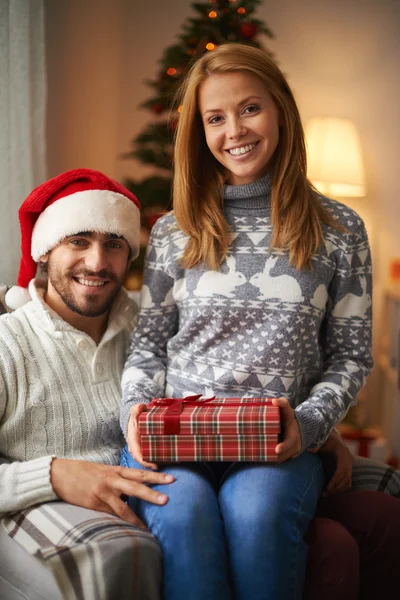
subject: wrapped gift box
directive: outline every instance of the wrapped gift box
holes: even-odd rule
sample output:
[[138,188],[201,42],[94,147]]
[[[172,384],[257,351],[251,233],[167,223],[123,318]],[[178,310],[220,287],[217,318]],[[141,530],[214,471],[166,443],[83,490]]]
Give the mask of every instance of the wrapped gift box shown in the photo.
[[141,437],[143,458],[150,461],[161,462],[202,461],[276,461],[275,448],[277,441],[274,436],[258,435],[215,435],[191,435],[153,436],[145,435]]
[[139,420],[143,459],[158,462],[205,461],[276,461],[275,448],[280,439],[281,428],[279,408],[273,406],[270,398],[214,398],[200,401],[200,395],[182,399],[154,399],[148,406],[148,410],[140,415]]

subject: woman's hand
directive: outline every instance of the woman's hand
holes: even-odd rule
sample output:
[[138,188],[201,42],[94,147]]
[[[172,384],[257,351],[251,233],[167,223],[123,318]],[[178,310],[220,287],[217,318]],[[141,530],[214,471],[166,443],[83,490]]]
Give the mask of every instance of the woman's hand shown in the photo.
[[354,456],[343,441],[339,433],[335,430],[333,430],[328,437],[325,443],[318,449],[314,450],[326,455],[330,455],[335,462],[335,470],[325,490],[323,495],[328,495],[345,492],[351,488],[352,482],[352,471],[354,460]]
[[133,406],[130,410],[130,414],[127,433],[127,441],[128,449],[133,458],[141,465],[146,468],[155,470],[159,467],[154,463],[147,462],[143,460],[138,422],[139,415],[147,409],[146,404],[141,403]]
[[276,446],[275,451],[278,456],[278,462],[282,462],[289,459],[297,457],[301,451],[301,439],[300,430],[294,412],[286,398],[272,398],[272,404],[280,408],[281,417],[284,428],[284,440]]

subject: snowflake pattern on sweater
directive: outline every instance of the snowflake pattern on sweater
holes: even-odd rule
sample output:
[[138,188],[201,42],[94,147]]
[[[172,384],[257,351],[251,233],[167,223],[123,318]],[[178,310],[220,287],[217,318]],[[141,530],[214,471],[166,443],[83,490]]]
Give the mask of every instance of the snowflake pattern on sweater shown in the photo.
[[185,271],[179,263],[188,238],[177,227],[173,212],[159,219],[153,229],[148,251],[138,324],[132,336],[130,354],[124,369],[121,426],[126,433],[130,407],[135,403],[148,401],[157,396],[181,397],[192,393],[230,397],[288,397],[300,428],[303,449],[322,443],[352,405],[372,366],[371,347],[371,259],[367,235],[363,222],[353,210],[338,202],[321,197],[324,205],[346,229],[346,234],[324,226],[324,243],[313,258],[311,270],[298,270],[290,266],[287,252],[269,249],[272,231],[270,212],[270,179],[266,176],[256,183],[225,187],[224,213],[231,228],[230,253],[218,272],[199,267]]

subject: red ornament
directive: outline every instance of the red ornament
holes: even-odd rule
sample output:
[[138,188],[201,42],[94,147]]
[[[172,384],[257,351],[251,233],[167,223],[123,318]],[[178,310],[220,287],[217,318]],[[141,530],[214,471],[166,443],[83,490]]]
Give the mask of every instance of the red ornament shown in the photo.
[[152,214],[146,215],[146,223],[149,229],[151,229],[159,218],[164,214],[166,214],[162,212],[158,212]]
[[238,29],[239,34],[242,38],[250,40],[254,38],[257,33],[257,25],[251,22],[247,22],[240,25]]
[[163,106],[159,103],[153,104],[151,108],[154,113],[159,114],[163,112]]

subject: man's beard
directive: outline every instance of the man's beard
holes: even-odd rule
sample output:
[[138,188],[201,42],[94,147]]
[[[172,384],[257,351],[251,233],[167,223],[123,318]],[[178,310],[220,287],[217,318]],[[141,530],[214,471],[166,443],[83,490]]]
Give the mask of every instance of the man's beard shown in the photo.
[[[75,272],[73,270],[63,273],[58,269],[52,265],[51,260],[48,261],[48,279],[52,286],[58,294],[66,306],[73,312],[85,317],[98,317],[108,312],[111,308],[123,284],[124,278],[118,279],[115,274],[104,269],[97,272],[90,271],[86,269],[80,269]],[[109,280],[106,285],[110,287],[108,294],[102,297],[95,295],[86,295],[85,299],[80,302],[73,292],[70,286],[81,285],[73,280],[77,278],[81,279],[94,276]]]

